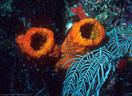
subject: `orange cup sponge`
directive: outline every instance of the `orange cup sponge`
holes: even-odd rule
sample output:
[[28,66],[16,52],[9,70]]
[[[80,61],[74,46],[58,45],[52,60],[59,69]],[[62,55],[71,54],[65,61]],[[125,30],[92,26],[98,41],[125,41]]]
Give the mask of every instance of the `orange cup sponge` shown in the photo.
[[74,24],[70,32],[70,35],[73,41],[73,43],[78,43],[79,45],[88,46],[95,46],[97,45],[104,39],[105,35],[105,30],[101,23],[96,20],[92,18],[85,18],[87,19],[83,19],[78,22]]
[[28,30],[25,35],[20,35],[16,37],[16,42],[18,45],[21,51],[21,52],[25,53],[34,58],[40,58],[41,56],[45,56],[50,54],[50,56],[57,57],[59,57],[60,53],[60,49],[59,48],[54,42],[54,35],[52,31],[46,28],[32,28]]
[[[87,19],[83,19],[78,22],[77,22],[72,26],[71,30],[68,34],[67,39],[66,37],[62,45],[61,46],[61,51],[63,55],[62,54],[61,58],[64,59],[68,57],[72,57],[72,58],[76,57],[77,54],[85,54],[89,52],[90,51],[90,47],[97,46],[101,43],[105,36],[105,30],[101,23],[96,20],[92,18],[85,18]],[[62,64],[63,66],[65,60],[61,60],[56,64],[56,68],[57,67],[59,68]],[[66,66],[65,68],[67,68]],[[61,62],[62,61],[64,62]],[[68,65],[69,67],[69,64]]]

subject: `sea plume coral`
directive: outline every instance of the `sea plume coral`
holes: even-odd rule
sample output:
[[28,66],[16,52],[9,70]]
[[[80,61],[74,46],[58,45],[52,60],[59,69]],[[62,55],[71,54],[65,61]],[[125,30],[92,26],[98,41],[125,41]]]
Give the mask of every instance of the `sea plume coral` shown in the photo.
[[20,48],[21,52],[25,53],[34,58],[41,58],[39,57],[47,55],[55,57],[59,57],[60,53],[59,51],[59,47],[54,43],[54,35],[52,31],[46,28],[32,28],[28,30],[25,35],[18,35],[16,38],[16,42]]

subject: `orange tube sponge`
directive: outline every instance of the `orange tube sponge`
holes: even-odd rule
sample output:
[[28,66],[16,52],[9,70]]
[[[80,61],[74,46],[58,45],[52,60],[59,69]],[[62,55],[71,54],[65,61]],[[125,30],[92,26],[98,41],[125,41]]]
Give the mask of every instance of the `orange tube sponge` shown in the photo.
[[[85,49],[86,49],[86,47],[96,46],[99,45],[104,38],[105,36],[105,30],[101,23],[96,20],[92,18],[85,18],[87,19],[83,19],[73,25],[73,26],[67,37],[61,47],[62,47],[62,53],[66,53],[70,54],[68,53],[72,54],[71,53],[75,55],[76,54],[80,53],[81,52]],[[70,51],[72,52],[69,52]]]
[[[69,56],[68,57],[64,57],[63,59],[63,57],[56,63],[55,70],[56,72],[62,69],[67,70],[71,64],[72,63],[76,60],[73,60],[67,63],[67,61],[71,60],[72,59],[74,58]],[[61,66],[64,65],[64,64],[66,63],[66,65],[65,66]]]
[[74,24],[70,33],[72,37],[73,39],[74,37],[73,41],[74,43],[79,42],[80,45],[87,46],[93,46],[97,45],[104,39],[105,35],[105,30],[101,23],[96,20],[91,18],[86,18],[88,19],[84,19],[80,21],[79,22]]
[[[57,47],[57,46],[54,42],[54,35],[52,31],[48,29],[44,28],[32,28],[28,30],[25,35],[20,35],[16,37],[16,42],[20,48],[23,53],[25,53],[34,58],[40,58],[42,56],[49,55],[49,52],[51,57],[52,56],[54,55],[51,55],[51,53],[56,53],[56,55],[54,56],[58,57],[59,57],[60,53],[59,51],[59,47]],[[58,52],[55,52],[56,51]]]
[[[85,18],[87,19],[83,19],[76,23],[72,26],[71,30],[61,46],[61,51],[63,55],[61,58],[63,58],[63,59],[68,57],[72,57],[72,58],[76,57],[77,54],[85,54],[89,52],[90,50],[89,46],[90,47],[97,46],[101,43],[105,36],[105,30],[101,23],[96,20],[92,18]],[[63,66],[63,62],[67,60],[60,60],[56,65],[56,67],[60,67],[62,64]],[[64,61],[62,62],[60,61]]]

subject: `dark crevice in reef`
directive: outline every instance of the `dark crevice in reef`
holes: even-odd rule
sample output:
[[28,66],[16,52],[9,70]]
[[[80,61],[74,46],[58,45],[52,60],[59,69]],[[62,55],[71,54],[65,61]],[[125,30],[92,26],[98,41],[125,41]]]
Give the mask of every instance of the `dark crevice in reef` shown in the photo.
[[81,36],[84,38],[90,39],[91,33],[94,26],[95,25],[87,23],[85,24],[83,26],[82,25],[80,29],[81,33]]
[[31,40],[31,47],[35,50],[39,50],[42,45],[42,44],[46,42],[46,36],[42,36],[42,35],[38,33],[34,33],[36,34],[32,35]]

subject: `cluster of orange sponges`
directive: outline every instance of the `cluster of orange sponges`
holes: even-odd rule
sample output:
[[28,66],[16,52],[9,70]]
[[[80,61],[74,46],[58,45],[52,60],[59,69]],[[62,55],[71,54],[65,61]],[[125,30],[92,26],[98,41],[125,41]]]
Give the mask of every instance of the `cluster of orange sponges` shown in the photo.
[[28,30],[25,35],[20,35],[16,37],[16,41],[18,45],[21,50],[21,52],[25,53],[33,58],[40,58],[40,57],[48,55],[48,56],[52,56],[58,58],[60,55],[60,48],[55,44],[54,35],[52,31],[48,29],[44,28],[32,28]]
[[[60,60],[57,62],[56,67],[59,68],[69,60],[76,57],[77,54],[85,54],[89,52],[89,48],[95,46],[99,45],[101,43],[105,36],[105,30],[101,23],[94,19],[90,18],[85,18],[87,19],[83,19],[78,22],[77,22],[72,26],[71,30],[68,34],[68,35],[65,39],[62,45],[61,46],[61,53],[64,55],[62,55]],[[67,69],[70,65],[73,62],[70,62],[64,66],[63,69]]]
[[25,35],[20,35],[16,37],[16,41],[22,52],[25,53],[34,58],[39,58],[43,56],[51,56],[57,58],[59,58],[60,54],[60,50],[61,51],[61,55],[60,60],[56,63],[55,68],[56,66],[56,71],[60,69],[67,69],[73,61],[65,65],[67,66],[61,67],[61,66],[71,59],[76,57],[77,54],[85,54],[89,52],[89,49],[90,47],[99,45],[101,43],[105,36],[105,30],[101,23],[100,24],[97,20],[90,18],[85,18],[87,19],[83,19],[73,25],[68,35],[61,46],[61,50],[60,49],[55,43],[54,36],[53,32],[51,30],[44,28],[32,28],[27,31]]

